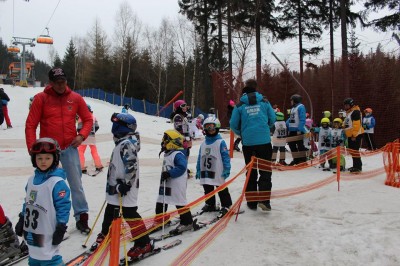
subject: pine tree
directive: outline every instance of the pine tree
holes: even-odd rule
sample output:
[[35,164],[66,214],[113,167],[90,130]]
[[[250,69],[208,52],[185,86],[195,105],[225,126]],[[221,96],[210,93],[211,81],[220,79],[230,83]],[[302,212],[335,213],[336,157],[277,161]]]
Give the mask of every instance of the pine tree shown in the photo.
[[75,89],[76,85],[75,83],[76,75],[76,69],[77,51],[74,44],[72,39],[71,39],[68,46],[63,59],[62,62],[62,67],[65,72],[66,75],[68,80],[68,84],[70,88]]
[[363,4],[367,8],[366,12],[368,13],[370,11],[378,12],[384,9],[388,9],[390,14],[370,21],[367,25],[372,26],[378,30],[385,32],[391,30],[400,30],[400,0],[368,0]]

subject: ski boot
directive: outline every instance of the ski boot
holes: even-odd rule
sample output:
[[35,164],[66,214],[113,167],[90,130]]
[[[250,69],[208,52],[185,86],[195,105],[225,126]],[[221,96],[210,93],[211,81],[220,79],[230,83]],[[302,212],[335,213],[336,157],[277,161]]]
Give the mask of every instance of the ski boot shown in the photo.
[[212,205],[206,204],[202,207],[201,211],[204,212],[213,212],[217,211],[217,209],[215,205]]
[[142,247],[134,245],[127,253],[127,257],[128,256],[133,260],[138,260],[140,259],[148,253],[151,253],[154,249],[154,245],[151,240],[149,243]]
[[266,211],[271,211],[271,209],[272,209],[269,201],[263,201],[265,202],[260,202],[258,203],[258,207],[263,211],[268,212]]
[[88,225],[88,214],[86,213],[82,213],[80,214],[80,218],[76,223],[76,227],[80,232],[85,234],[89,234],[91,230]]
[[21,253],[21,251],[19,241],[17,236],[14,232],[12,228],[12,224],[7,217],[6,223],[1,226],[0,229],[1,240],[0,241],[0,262],[10,258],[13,258]]

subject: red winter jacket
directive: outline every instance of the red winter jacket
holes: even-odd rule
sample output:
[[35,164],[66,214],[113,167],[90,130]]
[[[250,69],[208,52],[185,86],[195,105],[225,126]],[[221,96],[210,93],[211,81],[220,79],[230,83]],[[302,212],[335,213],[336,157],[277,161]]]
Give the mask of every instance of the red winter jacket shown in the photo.
[[63,94],[59,95],[52,89],[51,85],[47,85],[43,92],[39,93],[34,97],[26,122],[25,129],[26,143],[29,150],[36,140],[36,130],[40,122],[40,138],[49,137],[57,140],[62,150],[68,147],[77,135],[76,126],[76,114],[83,120],[83,126],[79,133],[81,135],[86,139],[90,132],[93,124],[92,115],[88,109],[84,99],[78,94],[72,91],[68,86]]

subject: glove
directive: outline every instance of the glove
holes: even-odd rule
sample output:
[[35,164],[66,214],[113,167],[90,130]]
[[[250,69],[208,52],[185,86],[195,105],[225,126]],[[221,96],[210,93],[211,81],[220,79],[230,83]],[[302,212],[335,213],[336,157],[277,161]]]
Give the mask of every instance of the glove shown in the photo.
[[22,237],[23,233],[24,223],[24,217],[22,213],[19,214],[19,219],[15,227],[15,232],[18,236]]
[[57,224],[55,231],[53,234],[52,245],[59,245],[62,241],[64,237],[64,235],[67,229],[67,226],[64,224]]
[[230,170],[223,170],[222,175],[223,178],[226,179],[228,178],[230,174]]
[[117,191],[122,195],[120,196],[125,196],[130,190],[131,189],[131,185],[130,184],[122,183],[117,185]]
[[161,181],[167,181],[171,176],[169,172],[165,171],[166,172],[162,172],[161,175]]

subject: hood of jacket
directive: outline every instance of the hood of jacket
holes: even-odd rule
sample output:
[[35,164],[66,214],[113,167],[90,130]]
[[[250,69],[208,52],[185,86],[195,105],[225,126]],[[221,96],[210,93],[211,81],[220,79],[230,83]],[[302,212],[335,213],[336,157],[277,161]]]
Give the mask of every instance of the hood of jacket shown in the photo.
[[57,176],[63,178],[65,181],[66,179],[66,174],[64,169],[60,168],[54,168],[56,169],[52,169],[46,172],[43,172],[38,169],[35,169],[35,174],[33,182],[35,185],[39,185],[43,183],[53,176]]
[[250,93],[246,93],[241,96],[240,101],[241,102],[248,105],[254,105],[262,101],[264,96],[257,92],[252,92]]

